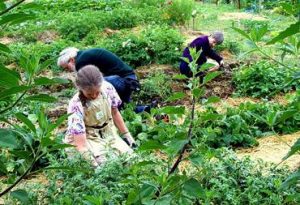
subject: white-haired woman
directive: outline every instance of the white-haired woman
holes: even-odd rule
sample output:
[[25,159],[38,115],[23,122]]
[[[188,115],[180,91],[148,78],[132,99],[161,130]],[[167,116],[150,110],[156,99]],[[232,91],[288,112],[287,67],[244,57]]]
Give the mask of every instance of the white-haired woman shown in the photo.
[[[117,93],[112,85],[104,80],[102,75],[98,68],[92,65],[84,66],[77,74],[76,79],[76,85],[79,91],[74,96],[69,103],[68,112],[71,114],[68,119],[68,127],[64,142],[74,145],[77,150],[92,160],[94,166],[102,164],[107,159],[107,155],[117,154],[132,153],[131,147],[135,145],[135,142],[128,130],[118,109],[118,107],[121,101]],[[124,141],[119,136],[123,137]]]

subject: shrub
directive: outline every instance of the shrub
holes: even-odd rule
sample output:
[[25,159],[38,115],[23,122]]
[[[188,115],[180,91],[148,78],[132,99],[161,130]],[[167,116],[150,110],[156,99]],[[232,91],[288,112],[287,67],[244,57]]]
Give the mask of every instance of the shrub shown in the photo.
[[177,63],[181,54],[181,47],[183,43],[183,40],[179,32],[166,26],[149,26],[142,34],[147,42],[149,47],[148,51],[154,60],[155,62],[163,64],[168,63]]
[[169,0],[171,1],[167,1],[165,7],[165,13],[164,15],[166,19],[167,20],[172,24],[182,24],[182,26],[186,22],[191,19],[192,15],[192,12],[195,5],[193,4],[195,4],[194,0]]
[[145,78],[141,80],[142,88],[137,97],[138,101],[147,102],[151,102],[151,99],[156,98],[163,100],[167,99],[170,96],[171,92],[171,78],[168,76],[162,71],[154,71],[149,73],[151,74]]
[[[235,70],[233,77],[233,84],[235,85],[237,94],[243,96],[264,97],[269,96],[277,90],[281,90],[285,92],[291,89],[291,85],[282,89],[293,73],[289,70],[275,65],[264,61],[248,66],[242,66],[239,70]],[[298,87],[300,85],[295,85]]]
[[122,59],[130,65],[134,67],[145,65],[156,62],[157,63],[177,63],[181,53],[180,49],[182,44],[183,40],[179,32],[166,26],[149,26],[139,35],[133,34],[133,33],[124,35],[123,33],[117,34],[111,36],[98,43],[103,47],[108,49],[117,54]]
[[66,38],[73,41],[79,41],[85,37],[92,31],[97,30],[104,27],[103,26],[104,20],[106,15],[102,12],[93,13],[85,12],[84,13],[80,12],[72,12],[74,13],[70,13],[64,17],[61,21],[58,26],[58,30],[64,38]]

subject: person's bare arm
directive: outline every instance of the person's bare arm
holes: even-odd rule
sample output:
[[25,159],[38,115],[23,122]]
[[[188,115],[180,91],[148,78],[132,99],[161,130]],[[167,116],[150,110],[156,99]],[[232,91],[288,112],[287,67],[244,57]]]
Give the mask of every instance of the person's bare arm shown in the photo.
[[73,144],[79,152],[82,152],[80,153],[88,151],[86,138],[86,134],[85,133],[83,134],[73,135],[74,142]]

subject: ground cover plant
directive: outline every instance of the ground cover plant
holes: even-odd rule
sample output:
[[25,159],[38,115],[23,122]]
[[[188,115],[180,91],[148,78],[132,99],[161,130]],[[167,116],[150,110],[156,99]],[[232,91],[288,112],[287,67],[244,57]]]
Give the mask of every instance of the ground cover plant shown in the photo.
[[[236,148],[257,146],[259,138],[271,135],[277,136],[299,131],[300,123],[299,108],[299,33],[298,4],[293,0],[290,5],[280,1],[235,1],[131,0],[60,1],[38,0],[29,3],[22,1],[0,1],[0,127],[0,203],[9,204],[287,204],[299,204],[299,169],[293,173],[289,168],[247,158],[241,159],[235,153]],[[127,126],[139,145],[131,158],[109,159],[108,163],[95,169],[78,154],[72,158],[67,157],[65,148],[71,148],[62,142],[66,126],[66,102],[75,92],[69,81],[58,77],[63,72],[56,66],[56,59],[60,51],[67,46],[74,46],[80,49],[96,47],[102,47],[112,51],[140,73],[141,91],[135,94],[133,101],[121,112]],[[195,76],[197,53],[192,51],[194,61],[190,63],[194,76],[189,79],[179,75],[178,64],[183,48],[201,33],[207,34],[215,29],[225,32],[225,42],[217,48],[226,61],[223,69],[206,75],[202,84]],[[221,104],[228,101],[210,94],[223,89],[217,86],[212,88],[210,83],[221,80],[224,74],[228,77],[223,85],[234,84],[234,96],[257,97],[255,103],[246,101],[234,106]],[[133,113],[134,104],[148,104],[157,99],[157,105],[149,113]],[[299,153],[299,139],[288,149],[283,161]],[[292,96],[287,103],[278,103],[274,97],[286,92]],[[206,70],[213,65],[207,64],[199,69]]]

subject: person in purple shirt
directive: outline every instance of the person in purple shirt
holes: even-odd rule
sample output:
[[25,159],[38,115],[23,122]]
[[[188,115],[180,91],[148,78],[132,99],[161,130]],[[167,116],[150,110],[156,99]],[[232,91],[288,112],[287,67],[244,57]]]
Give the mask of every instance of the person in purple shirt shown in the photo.
[[[189,45],[189,46],[184,49],[182,57],[188,58],[191,63],[192,59],[192,55],[191,57],[189,48],[196,48],[196,52],[197,51],[201,50],[201,53],[197,61],[198,67],[199,69],[207,60],[207,56],[220,64],[208,70],[208,72],[210,72],[218,70],[221,65],[223,65],[223,58],[216,53],[213,49],[214,46],[222,43],[224,39],[223,34],[222,32],[215,32],[208,36],[201,36],[192,41]],[[186,62],[182,60],[180,62],[180,72],[188,77],[192,77],[192,72],[187,62]],[[205,72],[200,72],[195,76],[200,76],[200,78],[204,76]]]

